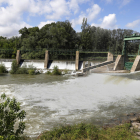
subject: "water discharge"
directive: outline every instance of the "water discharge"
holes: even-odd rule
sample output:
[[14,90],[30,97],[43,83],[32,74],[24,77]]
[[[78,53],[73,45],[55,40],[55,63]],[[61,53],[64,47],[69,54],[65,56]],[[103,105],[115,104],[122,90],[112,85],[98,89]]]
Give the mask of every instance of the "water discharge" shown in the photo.
[[40,134],[43,130],[49,130],[55,126],[60,125],[77,123],[82,122],[88,122],[101,125],[106,122],[110,119],[124,114],[124,113],[137,112],[139,111],[140,103],[139,85],[140,85],[140,73],[130,74],[101,74],[93,73],[86,77],[78,77],[56,76],[49,76],[44,74],[38,75],[0,75],[0,93],[4,92],[11,97],[16,97],[17,100],[22,103],[22,108],[27,112],[26,121],[26,127],[25,134],[31,136],[36,136]]

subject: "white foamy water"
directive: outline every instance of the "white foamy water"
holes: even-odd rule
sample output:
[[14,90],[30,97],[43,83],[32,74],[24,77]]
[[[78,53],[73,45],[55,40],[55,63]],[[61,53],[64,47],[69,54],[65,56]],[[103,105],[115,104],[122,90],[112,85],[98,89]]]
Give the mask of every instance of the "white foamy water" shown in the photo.
[[22,108],[27,112],[26,121],[26,127],[25,134],[32,136],[37,136],[42,131],[50,129],[58,124],[67,124],[78,123],[82,121],[89,121],[93,122],[100,121],[104,122],[106,119],[111,118],[123,113],[129,113],[134,109],[138,109],[140,104],[139,105],[140,96],[139,92],[140,88],[140,81],[132,80],[125,77],[121,77],[101,74],[92,74],[87,77],[82,77],[69,80],[66,80],[62,82],[44,83],[28,84],[24,83],[19,85],[20,84],[10,85],[0,85],[0,92],[4,92],[10,96],[15,96],[18,101],[22,102]]
[[[62,69],[75,70],[75,61],[54,61],[50,62],[49,60],[48,69],[52,69],[55,67],[53,66],[58,66],[58,68],[64,70]],[[39,62],[30,60],[28,61],[26,61],[21,64],[21,66],[22,68],[25,64],[28,68],[29,65],[31,65],[37,68],[38,69],[42,69],[43,71],[44,67],[44,61],[39,61],[41,62],[37,61]],[[5,68],[11,69],[11,67],[12,61],[10,62],[1,62],[7,67]],[[83,64],[81,62],[80,69],[84,68],[83,67]]]
[[28,67],[31,65],[37,68],[38,69],[44,69],[44,62],[36,62],[30,61],[32,62],[23,62],[21,66],[22,67],[26,65]]
[[53,69],[54,66],[58,66],[59,69],[66,69],[71,70],[75,70],[75,61],[52,61],[52,63],[50,65],[49,69]]

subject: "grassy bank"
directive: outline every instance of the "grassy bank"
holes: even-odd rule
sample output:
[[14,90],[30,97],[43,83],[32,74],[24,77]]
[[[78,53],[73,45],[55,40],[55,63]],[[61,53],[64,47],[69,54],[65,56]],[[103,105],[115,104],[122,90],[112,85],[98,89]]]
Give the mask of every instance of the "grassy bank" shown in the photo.
[[50,131],[46,131],[41,134],[37,139],[38,140],[137,140],[137,139],[131,131],[130,133],[130,125],[129,123],[121,125],[116,126],[111,128],[104,129],[93,125],[91,124],[86,124],[80,123],[82,124],[63,126],[59,128],[54,128],[54,129]]

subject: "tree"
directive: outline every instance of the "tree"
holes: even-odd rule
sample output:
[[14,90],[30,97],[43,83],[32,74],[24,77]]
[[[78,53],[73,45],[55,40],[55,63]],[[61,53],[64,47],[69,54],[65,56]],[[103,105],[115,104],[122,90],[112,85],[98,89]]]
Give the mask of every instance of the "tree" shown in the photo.
[[82,49],[92,49],[91,35],[91,28],[89,24],[87,24],[87,17],[86,20],[84,17],[83,19],[82,26],[81,27],[82,31],[81,36],[81,45]]
[[[20,109],[20,103],[16,101],[16,99],[15,98],[11,99],[8,97],[6,97],[6,94],[2,94],[1,96],[0,105],[0,136],[1,136],[5,137],[3,138],[7,140],[11,139],[14,140],[18,139],[20,134],[23,134],[25,127],[25,122],[23,122],[23,120],[25,117],[26,113],[25,111]],[[15,126],[14,128],[16,122],[17,124],[18,122],[18,127],[14,132]]]

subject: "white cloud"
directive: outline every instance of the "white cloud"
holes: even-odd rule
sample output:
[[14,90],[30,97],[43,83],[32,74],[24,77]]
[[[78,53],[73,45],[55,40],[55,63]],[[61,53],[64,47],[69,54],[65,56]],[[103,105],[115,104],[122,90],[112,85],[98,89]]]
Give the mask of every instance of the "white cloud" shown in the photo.
[[74,14],[78,13],[78,12],[80,9],[79,4],[85,3],[89,1],[90,0],[70,0],[70,2],[68,2],[69,6],[69,7],[74,13]]
[[87,13],[82,13],[81,16],[80,14],[78,18],[74,19],[71,20],[72,24],[72,27],[74,27],[79,24],[80,26],[82,24],[83,18],[87,18],[87,21],[92,21],[96,18],[99,13],[100,13],[101,9],[97,4],[93,4],[93,6],[92,7],[87,9],[86,12]]
[[122,0],[121,4],[121,8],[122,7],[126,5],[132,1],[130,0]]
[[40,28],[42,28],[44,25],[53,23],[54,22],[56,21],[47,21],[45,22],[39,22],[41,23],[37,26]]
[[118,27],[118,25],[116,25],[117,21],[116,18],[116,14],[109,14],[109,15],[104,17],[102,23],[100,24],[94,24],[94,23],[90,26],[98,26],[102,28],[109,29],[117,29]]
[[31,27],[30,25],[24,22],[19,22],[21,23],[16,24],[18,23],[14,23],[9,26],[8,25],[2,26],[0,26],[0,36],[12,37],[13,36],[19,36],[19,32],[18,34],[19,29],[26,27],[28,28]]
[[58,0],[60,1],[56,0],[52,0],[51,2],[50,0],[50,4],[52,11],[52,13],[51,14],[46,16],[47,20],[48,19],[56,20],[59,19],[63,16],[65,15],[65,16],[70,14],[70,11],[69,13],[67,2],[64,0]]
[[[64,15],[68,15],[69,13],[67,3],[65,0],[51,0],[53,1],[47,0],[43,1],[35,0],[20,0],[22,1],[16,0],[0,0],[0,6],[1,4],[0,11],[0,36],[7,36],[7,37],[12,35],[18,35],[18,30],[24,27],[24,26],[31,27],[31,26],[23,21],[22,16],[25,13],[23,12],[29,13],[28,15],[28,19],[30,19],[29,15],[32,16],[47,14],[53,13],[50,15],[48,15],[48,18],[53,19],[59,19]],[[2,4],[7,5],[4,7],[2,7]]]
[[127,24],[126,27],[130,28],[134,28],[138,26],[140,26],[140,20],[136,20],[132,22]]
[[92,7],[92,8],[87,9],[87,14],[88,12],[87,18],[90,22],[91,21],[95,19],[99,13],[100,13],[101,9],[97,4],[94,4]]
[[[14,0],[6,0],[4,1],[7,5],[8,3],[7,7],[0,7],[0,20],[1,18],[0,23],[0,36],[4,36],[9,37],[13,35],[14,36],[19,35],[18,32],[18,30],[26,26],[27,27],[31,27],[31,26],[23,21],[21,17],[24,10],[25,12],[28,8],[28,0],[25,0],[21,2]],[[2,1],[2,0],[0,1],[1,3]]]

